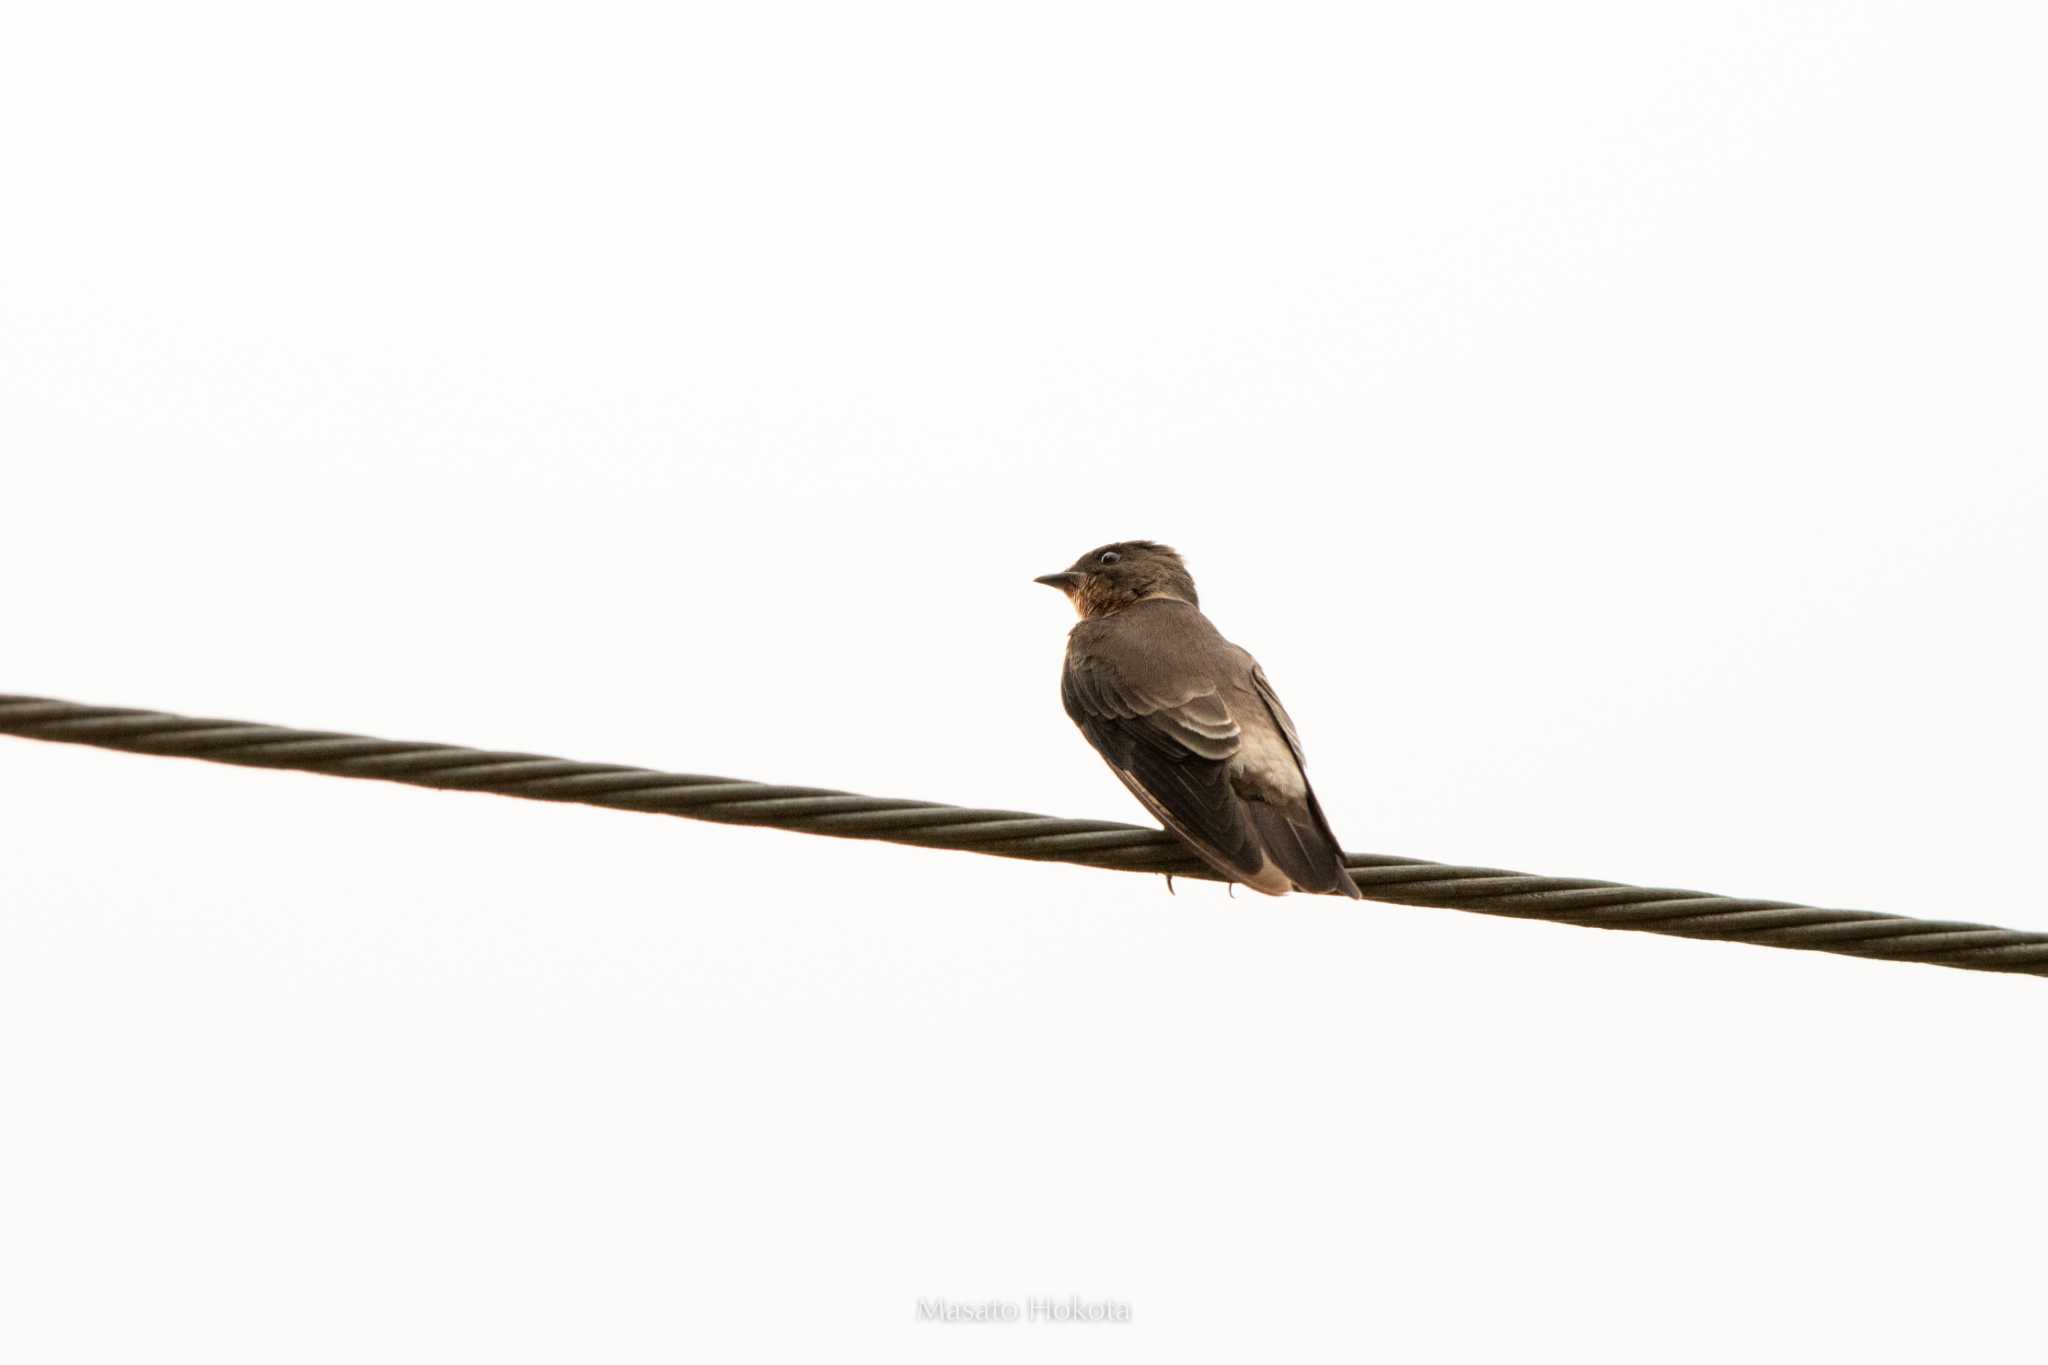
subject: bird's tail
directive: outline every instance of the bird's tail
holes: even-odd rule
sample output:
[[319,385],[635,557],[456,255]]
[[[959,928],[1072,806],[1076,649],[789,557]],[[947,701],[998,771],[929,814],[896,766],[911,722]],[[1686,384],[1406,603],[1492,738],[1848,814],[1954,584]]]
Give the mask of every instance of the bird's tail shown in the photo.
[[1311,788],[1306,794],[1306,817],[1260,800],[1245,803],[1266,853],[1300,891],[1362,898],[1344,864],[1343,853]]

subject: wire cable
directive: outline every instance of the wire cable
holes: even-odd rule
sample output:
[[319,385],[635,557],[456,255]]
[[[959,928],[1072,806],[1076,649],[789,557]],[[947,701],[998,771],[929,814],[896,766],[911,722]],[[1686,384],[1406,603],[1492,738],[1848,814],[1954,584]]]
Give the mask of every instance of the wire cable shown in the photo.
[[[1108,821],[1064,819],[1017,811],[973,809],[935,803],[423,742],[392,740],[0,694],[0,734],[125,751],[677,816],[699,820],[1208,880],[1220,878],[1167,832]],[[1376,901],[1571,924],[2048,977],[2048,933],[1668,889],[1438,863],[1393,855],[1346,853],[1347,865],[1363,896]]]

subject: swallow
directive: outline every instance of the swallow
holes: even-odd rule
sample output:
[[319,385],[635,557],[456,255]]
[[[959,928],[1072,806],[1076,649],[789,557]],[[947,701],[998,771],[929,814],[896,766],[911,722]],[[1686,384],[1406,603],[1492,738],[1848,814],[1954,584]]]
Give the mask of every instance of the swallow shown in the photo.
[[1295,891],[1360,897],[1344,865],[1342,850],[1307,779],[1299,734],[1260,666],[1248,652],[1225,639],[1201,611],[1194,582],[1178,552],[1154,541],[1132,540],[1104,545],[1084,555],[1069,568],[1033,580],[1065,592],[1081,618],[1069,635],[1060,691],[1068,715],[1133,795],[1170,831],[1225,879],[1273,896]]

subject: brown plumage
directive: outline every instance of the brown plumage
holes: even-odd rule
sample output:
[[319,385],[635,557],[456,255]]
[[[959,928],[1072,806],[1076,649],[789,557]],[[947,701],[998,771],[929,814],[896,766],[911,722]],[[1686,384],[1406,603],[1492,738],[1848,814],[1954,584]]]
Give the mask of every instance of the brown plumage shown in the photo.
[[1128,788],[1169,829],[1221,875],[1269,894],[1303,891],[1359,896],[1342,862],[1342,852],[1305,776],[1301,744],[1291,721],[1255,659],[1223,638],[1200,610],[1193,580],[1176,551],[1151,541],[1123,541],[1093,549],[1067,570],[1035,580],[1064,590],[1083,619],[1070,633],[1061,687],[1067,713]]

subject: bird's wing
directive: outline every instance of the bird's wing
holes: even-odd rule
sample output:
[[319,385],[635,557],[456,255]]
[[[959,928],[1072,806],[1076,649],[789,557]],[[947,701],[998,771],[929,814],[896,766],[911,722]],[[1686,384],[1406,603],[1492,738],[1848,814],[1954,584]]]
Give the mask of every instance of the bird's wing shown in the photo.
[[1297,812],[1283,812],[1283,820],[1274,820],[1261,813],[1255,814],[1267,849],[1299,885],[1333,890],[1356,899],[1360,893],[1344,868],[1344,853],[1311,786],[1307,783],[1303,748],[1295,726],[1262,669],[1254,661],[1249,672],[1254,690],[1266,707],[1284,739],[1301,777],[1301,804],[1308,816],[1306,829]]
[[1089,741],[1161,821],[1242,880],[1257,876],[1265,858],[1259,840],[1230,781],[1230,761],[1240,749],[1240,725],[1214,684],[1194,682],[1176,686],[1135,684],[1100,659],[1070,659],[1062,681],[1062,696],[1067,712]]
[[1251,665],[1250,675],[1255,690],[1268,707],[1298,765],[1305,767],[1304,751],[1296,728],[1261,667],[1254,661]]

